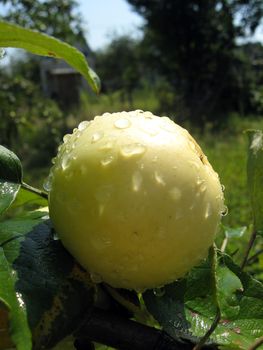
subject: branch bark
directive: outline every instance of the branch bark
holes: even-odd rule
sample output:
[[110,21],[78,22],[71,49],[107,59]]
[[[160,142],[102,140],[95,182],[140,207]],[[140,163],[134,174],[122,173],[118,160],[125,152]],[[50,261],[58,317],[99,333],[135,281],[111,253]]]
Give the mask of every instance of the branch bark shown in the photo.
[[[120,350],[189,350],[193,348],[194,344],[187,343],[183,343],[173,338],[163,331],[158,329],[141,324],[137,322],[109,312],[96,308],[95,308],[79,329],[75,335],[78,338],[85,339],[107,345]],[[209,349],[205,345],[202,350]]]

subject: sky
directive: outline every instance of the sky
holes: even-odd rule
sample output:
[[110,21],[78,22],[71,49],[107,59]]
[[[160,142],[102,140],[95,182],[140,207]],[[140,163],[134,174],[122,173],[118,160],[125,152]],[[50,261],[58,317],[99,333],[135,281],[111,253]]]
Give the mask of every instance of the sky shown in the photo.
[[114,34],[131,34],[137,38],[140,34],[140,28],[143,23],[143,18],[133,11],[131,6],[124,0],[79,0],[80,10],[81,14],[83,17],[87,34],[87,39],[91,49],[97,50],[106,45]]

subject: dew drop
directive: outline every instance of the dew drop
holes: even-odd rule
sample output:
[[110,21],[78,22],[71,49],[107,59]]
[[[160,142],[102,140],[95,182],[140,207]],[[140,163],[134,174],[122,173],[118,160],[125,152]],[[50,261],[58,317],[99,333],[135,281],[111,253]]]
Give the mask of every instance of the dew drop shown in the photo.
[[56,160],[56,157],[54,157],[51,159],[51,163],[54,164],[55,164]]
[[157,183],[163,186],[167,185],[166,184],[163,177],[159,172],[155,171],[154,173],[154,177]]
[[199,192],[197,192],[197,195],[201,195],[200,194],[205,192],[207,190],[207,186],[206,185],[205,180],[203,180],[198,177],[196,184],[199,189]]
[[221,212],[221,216],[226,216],[228,213],[228,207],[226,206],[224,206],[222,211]]
[[180,189],[176,187],[172,188],[169,192],[169,193],[171,197],[174,201],[178,201],[181,198],[182,194]]
[[208,202],[205,210],[205,219],[206,219],[210,216],[212,212],[211,213],[212,210],[210,202],[209,204]]
[[161,128],[166,131],[174,133],[176,130],[176,125],[167,117],[162,117],[162,123],[160,125]]
[[109,150],[113,148],[114,142],[113,140],[108,139],[103,145],[102,144],[100,149],[103,150]]
[[131,123],[128,119],[124,118],[119,118],[121,119],[117,119],[114,123],[114,126],[119,129],[123,129],[128,128],[131,124]]
[[91,143],[94,143],[100,140],[100,138],[101,140],[104,134],[102,131],[97,131],[99,132],[94,133],[91,138]]
[[111,155],[109,155],[107,156],[100,161],[100,163],[103,164],[101,165],[105,167],[111,164],[114,159],[115,158]]
[[49,175],[46,179],[43,184],[43,187],[45,191],[50,192],[52,188],[53,175],[51,174],[49,174]]
[[197,163],[199,162],[193,161],[189,161],[189,163],[191,167],[196,169],[197,170],[201,169],[200,168],[200,164]]
[[142,124],[141,126],[141,130],[148,134],[148,135],[152,136],[156,136],[159,132],[159,128],[155,125],[153,125],[153,121],[150,119],[144,119]]
[[140,143],[134,143],[130,144],[122,145],[120,149],[120,153],[125,157],[129,158],[130,157],[142,155],[146,150],[146,146]]
[[154,115],[149,111],[145,111],[147,112],[144,112],[143,116],[144,118],[153,119],[154,117]]
[[71,158],[69,154],[65,154],[62,158],[61,162],[61,166],[63,170],[66,170],[68,168],[70,161]]
[[95,283],[99,283],[102,282],[102,279],[100,275],[96,273],[92,272],[91,271],[90,276],[91,280]]
[[132,188],[134,192],[138,192],[140,190],[142,183],[143,179],[141,173],[139,171],[135,171],[132,177]]
[[207,188],[205,182],[203,182],[200,186],[200,192],[203,193],[207,190]]
[[190,148],[195,151],[196,149],[196,147],[193,141],[189,140],[188,145],[189,143]]
[[83,131],[88,127],[89,123],[88,121],[82,121],[78,126],[78,130],[81,131]]
[[102,117],[109,117],[112,115],[108,112],[106,112],[102,114]]
[[221,188],[223,193],[225,191],[225,187],[222,183]]
[[153,289],[153,292],[155,296],[160,297],[164,296],[165,294],[165,288],[163,287],[159,287],[161,288],[157,288]]
[[71,134],[67,134],[65,135],[64,135],[63,139],[64,143],[67,143],[71,137]]

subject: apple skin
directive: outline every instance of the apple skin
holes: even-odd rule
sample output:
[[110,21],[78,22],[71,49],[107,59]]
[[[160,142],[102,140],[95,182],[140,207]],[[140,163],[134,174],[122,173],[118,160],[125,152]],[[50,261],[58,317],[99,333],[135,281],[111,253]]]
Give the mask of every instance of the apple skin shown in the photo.
[[207,256],[208,248],[212,245],[224,208],[224,198],[218,175],[213,169],[199,146],[187,131],[166,117],[159,117],[148,112],[138,111],[109,113],[95,117],[91,122],[85,121],[70,135],[64,136],[64,142],[60,147],[45,187],[49,190],[49,202],[50,216],[59,237],[63,244],[82,266],[89,271],[94,282],[105,282],[114,287],[132,289],[139,291],[162,286],[183,276],[194,266]]

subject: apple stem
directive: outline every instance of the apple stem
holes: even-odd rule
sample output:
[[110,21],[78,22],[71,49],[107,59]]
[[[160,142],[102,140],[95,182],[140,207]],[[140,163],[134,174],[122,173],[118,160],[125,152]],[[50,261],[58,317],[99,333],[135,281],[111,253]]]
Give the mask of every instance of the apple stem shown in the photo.
[[24,182],[22,182],[21,186],[26,190],[36,194],[40,196],[45,199],[48,199],[48,194],[46,192],[36,188],[29,185]]

